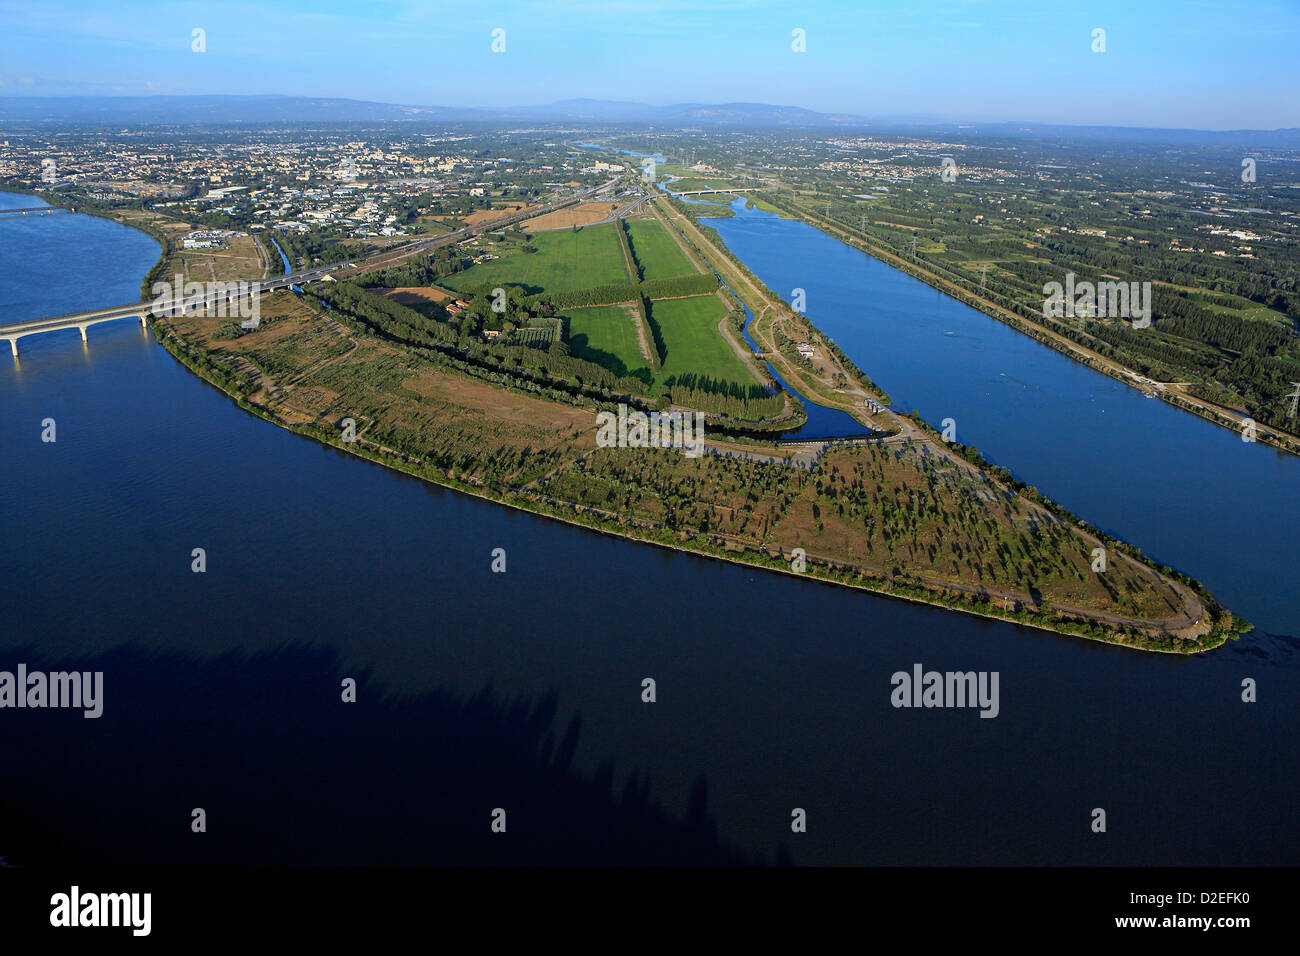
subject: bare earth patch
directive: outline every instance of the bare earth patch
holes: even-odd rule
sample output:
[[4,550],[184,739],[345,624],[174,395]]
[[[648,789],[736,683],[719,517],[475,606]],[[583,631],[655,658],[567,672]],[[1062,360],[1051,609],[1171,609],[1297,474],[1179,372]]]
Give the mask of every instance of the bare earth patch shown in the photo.
[[415,306],[428,302],[440,302],[448,300],[452,297],[445,291],[428,286],[420,287],[376,288],[371,291],[404,305]]
[[523,204],[517,203],[507,203],[498,208],[476,210],[460,219],[465,223],[472,226],[495,219],[524,208]]
[[609,216],[615,207],[615,203],[605,202],[588,202],[560,209],[526,221],[522,226],[526,229],[539,229],[570,228],[575,225],[582,226],[601,221]]

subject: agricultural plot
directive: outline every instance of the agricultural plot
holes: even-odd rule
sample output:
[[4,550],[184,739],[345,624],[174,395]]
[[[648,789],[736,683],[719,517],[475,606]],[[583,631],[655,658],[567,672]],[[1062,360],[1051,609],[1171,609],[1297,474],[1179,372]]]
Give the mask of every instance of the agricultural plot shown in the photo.
[[718,330],[719,321],[726,315],[726,307],[715,294],[677,299],[656,300],[652,304],[652,322],[663,345],[661,379],[684,374],[697,374],[749,385],[758,381]]
[[644,279],[648,280],[673,277],[690,274],[697,271],[678,245],[656,219],[629,221],[628,228],[634,254],[644,273]]
[[509,338],[509,344],[525,347],[541,349],[549,347],[554,338],[554,332],[549,328],[540,328],[528,327],[515,330]]
[[[175,274],[181,274],[185,281],[204,282],[250,280],[262,278],[266,272],[254,238],[248,235],[225,240],[225,248],[210,250],[187,250],[182,248],[179,239],[194,228],[190,224],[164,223],[142,217],[123,217],[128,221],[145,222],[161,229],[171,238],[173,244],[158,281],[174,282]],[[279,272],[280,260],[268,243],[267,249],[275,265],[275,271]]]
[[[1184,286],[1171,286],[1189,293],[1189,297],[1197,306],[1222,315],[1229,315],[1248,320],[1271,322],[1289,330],[1294,327],[1293,321],[1285,314],[1240,296],[1216,293],[1209,289]],[[1225,302],[1231,302],[1233,306],[1227,306]]]
[[497,206],[476,210],[462,217],[462,222],[468,225],[476,225],[499,218],[508,214],[524,208],[524,204],[517,202],[507,202]]
[[620,376],[632,375],[643,369],[649,375],[648,363],[641,351],[635,321],[624,306],[599,306],[569,310],[565,315],[568,326],[568,343],[572,354],[576,357],[599,364]]
[[450,298],[447,293],[435,287],[428,286],[410,287],[386,288],[376,288],[371,290],[375,293],[391,299],[401,304],[417,309],[422,306],[445,301]]
[[547,349],[561,333],[563,323],[559,317],[536,317],[530,319],[527,326],[517,329],[508,336],[508,344],[539,349]]
[[608,218],[615,207],[615,203],[600,201],[590,201],[562,208],[528,220],[522,224],[526,230],[535,230],[569,228],[575,225],[582,226]]
[[[479,288],[513,284],[524,284],[524,277],[527,273],[532,255],[508,248],[493,250],[499,257],[472,266],[462,271],[439,277],[437,282],[458,292],[463,292]],[[467,254],[480,251],[470,247],[465,250]]]
[[734,181],[718,178],[707,178],[692,175],[686,178],[678,179],[667,185],[672,192],[684,192],[698,190],[705,190],[737,188],[741,185]]
[[614,223],[573,232],[538,233],[532,240],[537,252],[512,252],[498,259],[477,264],[462,272],[438,280],[460,292],[487,285],[510,284],[525,286],[530,293],[569,291],[629,281],[618,239],[613,230],[620,227]]

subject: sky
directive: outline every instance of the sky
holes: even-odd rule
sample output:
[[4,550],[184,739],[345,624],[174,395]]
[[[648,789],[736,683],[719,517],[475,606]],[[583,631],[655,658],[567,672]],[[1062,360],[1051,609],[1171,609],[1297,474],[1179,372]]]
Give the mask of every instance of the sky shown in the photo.
[[279,3],[106,0],[0,0],[0,95],[275,94],[340,97],[413,105],[521,107],[580,97],[656,104],[761,102],[879,118],[1226,129],[1300,127],[1300,0],[932,0],[771,2],[767,0],[467,0],[414,3],[401,0],[288,0]]

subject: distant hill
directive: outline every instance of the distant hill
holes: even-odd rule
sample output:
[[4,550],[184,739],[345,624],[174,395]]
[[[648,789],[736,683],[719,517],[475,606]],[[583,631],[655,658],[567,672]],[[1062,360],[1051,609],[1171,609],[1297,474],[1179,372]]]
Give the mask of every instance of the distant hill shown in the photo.
[[924,129],[934,134],[957,140],[982,138],[1029,139],[1102,143],[1142,143],[1253,148],[1300,148],[1300,129],[1290,128],[1271,130],[1232,130],[1216,131],[1188,129],[1105,126],[1081,126],[1034,123],[990,123],[960,124],[932,122],[921,124],[874,124],[875,131],[900,128]]
[[671,127],[778,129],[783,128],[926,132],[956,139],[999,138],[1138,142],[1284,148],[1300,148],[1300,129],[1212,131],[1024,123],[949,123],[931,118],[885,117],[874,119],[859,115],[823,113],[800,107],[750,103],[652,105],[591,99],[570,99],[544,105],[497,108],[399,105],[342,98],[265,95],[0,97],[0,125],[197,125],[376,122],[495,122],[629,124]]
[[541,106],[515,108],[496,111],[502,115],[567,122],[576,121],[710,127],[720,126],[771,127],[803,127],[807,128],[845,126],[865,127],[870,124],[866,117],[819,113],[805,108],[752,103],[698,104],[677,104],[666,106],[651,106],[646,104],[585,99],[572,99]]
[[339,98],[296,97],[271,95],[251,96],[204,95],[200,96],[126,96],[0,97],[0,123],[50,123],[154,125],[188,125],[250,123],[393,121],[420,119],[475,119],[480,111],[455,109],[419,108]]
[[865,118],[836,116],[796,107],[741,103],[715,105],[687,104],[660,107],[637,103],[574,99],[543,105],[502,108],[479,108],[399,105],[340,98],[279,96],[207,96],[134,96],[0,97],[0,123],[44,124],[49,123],[156,125],[305,122],[436,121],[462,122],[493,121],[631,123],[641,124],[752,127],[866,125]]

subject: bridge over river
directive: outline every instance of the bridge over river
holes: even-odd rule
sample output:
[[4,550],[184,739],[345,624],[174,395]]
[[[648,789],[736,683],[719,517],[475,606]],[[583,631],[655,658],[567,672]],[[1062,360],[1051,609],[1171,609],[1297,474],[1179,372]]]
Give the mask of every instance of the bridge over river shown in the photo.
[[0,216],[8,215],[49,214],[75,212],[75,209],[66,209],[61,207],[51,206],[38,206],[34,207],[28,207],[4,209],[0,209]]
[[[253,287],[256,296],[292,286],[320,281],[342,270],[371,270],[388,266],[441,245],[460,241],[507,226],[517,221],[541,215],[606,191],[613,187],[621,177],[616,176],[604,184],[558,198],[542,206],[530,207],[500,218],[442,235],[414,241],[382,252],[360,263],[337,262],[279,276],[249,281],[244,285]],[[240,282],[230,282],[224,291],[211,291],[181,299],[178,303],[136,302],[84,312],[23,322],[0,324],[0,341],[8,341],[15,359],[19,354],[18,341],[25,336],[73,328],[79,329],[83,341],[87,341],[86,328],[99,323],[124,319],[138,319],[146,329],[149,316],[165,314],[178,306],[181,311],[238,304]]]

